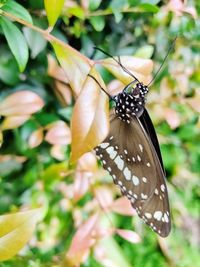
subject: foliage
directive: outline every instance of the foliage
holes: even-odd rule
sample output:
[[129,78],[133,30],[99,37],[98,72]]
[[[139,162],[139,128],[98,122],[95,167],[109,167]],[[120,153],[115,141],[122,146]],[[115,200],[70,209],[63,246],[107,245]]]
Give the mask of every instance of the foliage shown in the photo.
[[[1,215],[0,246],[0,260],[10,259],[2,262],[0,266],[139,266],[198,266],[199,262],[198,246],[199,242],[198,228],[200,191],[198,185],[200,167],[200,122],[199,118],[200,88],[200,63],[199,58],[200,38],[199,25],[200,6],[196,1],[184,2],[177,0],[172,0],[165,4],[161,1],[126,0],[120,1],[85,0],[81,1],[46,0],[44,2],[38,0],[20,1],[0,1],[1,52],[0,71],[0,84],[1,90],[0,103],[1,125],[0,188],[1,200],[0,209]],[[154,83],[148,95],[147,107],[155,124],[161,145],[162,153],[168,179],[169,196],[173,218],[173,227],[171,235],[165,239],[160,238],[150,231],[135,214],[128,201],[122,197],[106,172],[102,170],[91,150],[104,139],[108,132],[109,126],[108,116],[109,106],[107,96],[87,74],[91,73],[110,94],[116,94],[131,80],[112,59],[104,58],[103,54],[93,49],[95,45],[114,55],[120,55],[122,63],[146,84],[150,81],[154,61],[154,70],[158,69],[172,41],[178,35],[175,46]],[[31,234],[38,220],[35,235]],[[30,238],[28,245],[21,249]]]

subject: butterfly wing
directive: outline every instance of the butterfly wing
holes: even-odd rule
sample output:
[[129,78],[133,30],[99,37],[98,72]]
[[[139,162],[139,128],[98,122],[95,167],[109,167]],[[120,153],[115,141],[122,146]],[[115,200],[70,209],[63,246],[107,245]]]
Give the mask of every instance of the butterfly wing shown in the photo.
[[126,195],[131,202],[132,205],[136,210],[138,214],[144,221],[148,225],[156,232],[163,237],[168,235],[170,230],[169,207],[167,192],[163,171],[158,157],[154,147],[149,137],[141,123],[136,117],[132,117],[129,124],[121,121],[112,111],[110,118],[110,130],[109,134],[102,144],[101,144],[95,149],[98,157],[102,160],[103,166],[106,170],[108,170],[114,181],[120,188],[123,195]]
[[144,109],[144,111],[140,117],[139,116],[139,120],[144,128],[150,139],[155,149],[161,165],[164,173],[165,173],[164,167],[161,154],[159,143],[157,137],[153,124],[149,115],[146,109]]

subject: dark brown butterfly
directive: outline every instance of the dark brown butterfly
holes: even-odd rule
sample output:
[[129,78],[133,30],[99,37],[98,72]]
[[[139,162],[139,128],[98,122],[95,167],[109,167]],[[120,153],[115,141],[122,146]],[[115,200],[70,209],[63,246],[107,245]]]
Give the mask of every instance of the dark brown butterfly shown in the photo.
[[[110,96],[94,77],[91,76],[99,85],[104,92],[115,102],[115,108],[111,110],[110,117],[110,130],[109,134],[103,142],[95,150],[97,157],[103,162],[103,168],[109,172],[113,179],[114,183],[118,185],[121,191],[130,201],[133,207],[146,224],[151,227],[153,231],[164,237],[168,236],[171,228],[171,223],[168,196],[165,180],[165,173],[158,141],[154,127],[145,107],[145,97],[148,91],[148,87],[142,83],[128,70],[122,65],[119,56],[117,60],[111,56],[119,64],[125,72],[131,75],[134,79],[131,83],[124,88],[122,92],[115,96]],[[109,56],[111,55],[98,48],[96,48]]]

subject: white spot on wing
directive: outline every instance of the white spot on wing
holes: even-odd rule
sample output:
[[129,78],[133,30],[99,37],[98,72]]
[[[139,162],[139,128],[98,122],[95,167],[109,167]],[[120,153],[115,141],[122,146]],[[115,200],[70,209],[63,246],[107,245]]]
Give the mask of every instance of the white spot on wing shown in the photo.
[[160,211],[156,211],[154,214],[154,218],[159,221],[161,220],[162,216],[162,212]]
[[167,222],[169,222],[169,218],[166,212],[164,215],[165,222],[169,223]]
[[105,142],[107,143],[101,143],[99,146],[103,149],[107,148],[109,145],[109,143]]
[[126,166],[123,172],[125,177],[125,179],[129,181],[131,178],[131,172],[129,168],[127,167]]
[[158,195],[159,193],[157,187],[155,190],[155,194]]
[[117,153],[117,150],[116,152],[112,146],[109,146],[106,150],[112,160],[113,159],[116,157]]
[[146,177],[142,177],[143,182],[146,183],[147,183],[147,178]]
[[133,175],[132,177],[132,181],[134,185],[138,185],[139,183],[139,178],[137,176]]
[[160,187],[162,192],[165,192],[165,185],[163,183]]
[[143,147],[140,143],[139,145],[140,151],[143,152]]
[[146,164],[148,168],[149,166],[150,168],[151,164],[149,162]]
[[141,198],[143,199],[147,199],[148,197],[149,196],[142,193],[141,194]]
[[124,166],[124,161],[119,157],[121,156],[117,156],[114,161],[116,164],[119,170],[123,170]]
[[151,219],[152,218],[152,214],[147,212],[145,214],[146,218]]
[[137,157],[138,161],[141,161],[141,158],[138,154]]

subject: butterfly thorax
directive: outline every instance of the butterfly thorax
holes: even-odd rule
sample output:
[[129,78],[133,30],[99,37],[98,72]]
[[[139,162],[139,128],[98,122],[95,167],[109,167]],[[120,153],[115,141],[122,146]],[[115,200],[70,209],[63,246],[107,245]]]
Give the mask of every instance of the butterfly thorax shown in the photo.
[[115,113],[117,114],[118,118],[125,122],[130,123],[130,118],[133,116],[140,117],[142,114],[144,110],[145,102],[145,96],[148,91],[148,88],[141,83],[137,83],[135,87],[133,88],[132,88],[131,92],[126,92],[126,90],[114,97],[114,98],[116,102]]

